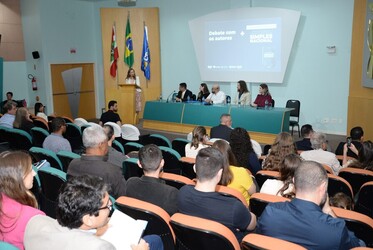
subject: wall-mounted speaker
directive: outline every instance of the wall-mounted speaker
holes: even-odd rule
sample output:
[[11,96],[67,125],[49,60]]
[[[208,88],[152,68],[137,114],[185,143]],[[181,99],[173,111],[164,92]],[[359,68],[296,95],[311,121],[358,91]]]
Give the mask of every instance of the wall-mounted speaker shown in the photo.
[[39,59],[40,57],[40,55],[38,51],[33,51],[32,53],[33,59]]

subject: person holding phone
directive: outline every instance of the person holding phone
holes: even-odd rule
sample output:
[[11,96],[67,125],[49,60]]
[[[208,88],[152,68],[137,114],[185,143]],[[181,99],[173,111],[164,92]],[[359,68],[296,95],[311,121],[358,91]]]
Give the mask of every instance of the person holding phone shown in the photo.
[[[358,151],[362,146],[362,144],[364,140],[364,132],[362,128],[363,127],[357,126],[358,127],[353,127],[350,131],[349,137],[345,139],[347,140],[345,141],[340,142],[335,152],[336,155],[343,155],[344,147],[344,146],[349,139],[347,139],[350,138],[350,141]],[[352,157],[356,159],[358,159],[358,155],[351,150],[350,147],[347,147],[347,156]]]

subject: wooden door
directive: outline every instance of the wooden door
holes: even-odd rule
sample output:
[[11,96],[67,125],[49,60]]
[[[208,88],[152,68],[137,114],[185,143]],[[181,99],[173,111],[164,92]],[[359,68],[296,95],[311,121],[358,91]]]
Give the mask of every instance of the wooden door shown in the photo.
[[95,99],[94,78],[93,69],[94,65],[90,63],[85,64],[51,64],[52,90],[54,110],[57,116],[67,116],[73,118],[81,117],[85,119],[89,119],[96,118],[95,105]]

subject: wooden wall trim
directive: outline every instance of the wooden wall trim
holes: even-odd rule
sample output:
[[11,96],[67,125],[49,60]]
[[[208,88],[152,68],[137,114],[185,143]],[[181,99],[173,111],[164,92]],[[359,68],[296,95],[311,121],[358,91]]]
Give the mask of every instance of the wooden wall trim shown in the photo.
[[[154,100],[158,98],[161,92],[161,72],[160,49],[159,8],[101,8],[101,22],[102,38],[104,81],[105,85],[105,107],[111,99],[116,99],[118,103],[118,112],[122,119],[126,123],[134,123],[130,119],[126,120],[126,115],[130,109],[134,108],[126,105],[125,102],[121,102],[120,92],[121,88],[116,84],[124,84],[129,66],[124,63],[125,35],[128,13],[130,16],[130,23],[133,43],[134,55],[134,63],[133,67],[136,71],[136,75],[140,77],[140,82],[142,90],[142,104],[143,110],[147,100]],[[141,69],[141,60],[143,40],[144,21],[148,28],[148,36],[151,61],[150,65],[151,69],[151,78],[147,82]],[[116,27],[116,40],[119,52],[118,67],[118,80],[110,76],[110,59],[111,37],[112,27],[115,21]],[[142,118],[143,112],[140,112],[139,117]]]
[[362,85],[362,73],[364,42],[365,23],[366,15],[366,8],[367,0],[354,0],[354,11],[351,49],[350,70],[350,82],[348,102],[348,108],[347,129],[346,134],[349,134],[350,129],[356,126],[362,126],[365,132],[364,136],[364,140],[373,139],[373,126],[371,126],[373,119],[373,89],[364,87]]

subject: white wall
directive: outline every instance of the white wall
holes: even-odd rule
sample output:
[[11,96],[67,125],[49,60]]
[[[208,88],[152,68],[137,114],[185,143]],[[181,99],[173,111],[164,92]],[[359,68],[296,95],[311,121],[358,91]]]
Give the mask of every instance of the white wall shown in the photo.
[[[196,92],[200,83],[200,77],[187,21],[212,12],[233,8],[246,7],[273,7],[293,9],[301,11],[301,18],[283,85],[270,85],[270,91],[276,101],[276,106],[284,106],[287,99],[301,99],[301,124],[310,123],[319,131],[336,134],[345,134],[347,126],[347,100],[349,84],[350,58],[353,6],[353,0],[265,0],[230,0],[191,0],[187,1],[167,0],[137,0],[137,7],[159,7],[160,11],[161,54],[162,72],[162,88],[163,96],[167,96],[171,91],[177,89],[179,82],[187,82],[189,89]],[[100,17],[99,11],[101,7],[118,7],[116,0],[91,2],[72,0],[21,0],[22,7],[26,6],[31,10],[39,4],[41,38],[37,45],[41,47],[43,75],[46,83],[46,98],[51,96],[49,67],[50,63],[79,62],[96,62],[96,68],[97,110],[105,106],[103,88],[103,81],[98,73],[102,66],[102,60]],[[223,83],[222,90],[234,96],[236,83]],[[26,56],[30,53],[28,46],[31,34],[27,33],[28,29],[24,33],[26,48]],[[330,45],[336,45],[337,53],[330,55],[325,48]],[[77,48],[78,53],[73,56],[69,54],[69,49],[73,46]],[[253,97],[258,93],[256,84],[251,87]],[[27,67],[28,71],[32,70],[32,61],[27,58]],[[29,16],[22,13],[22,18],[31,18]],[[29,11],[33,14],[38,11]],[[237,80],[241,79],[238,74]]]

